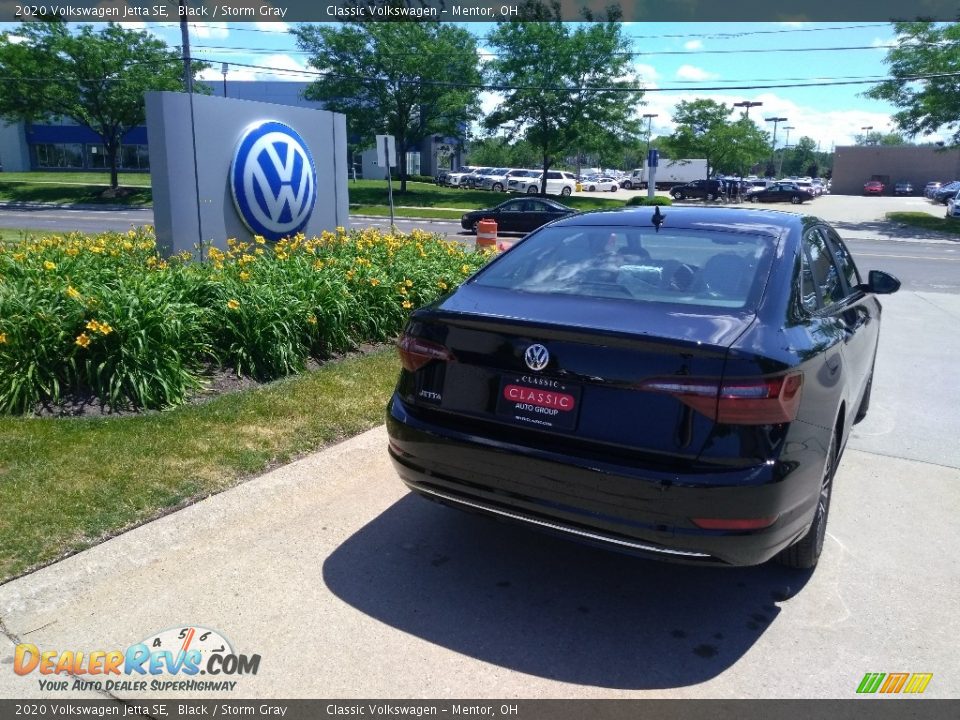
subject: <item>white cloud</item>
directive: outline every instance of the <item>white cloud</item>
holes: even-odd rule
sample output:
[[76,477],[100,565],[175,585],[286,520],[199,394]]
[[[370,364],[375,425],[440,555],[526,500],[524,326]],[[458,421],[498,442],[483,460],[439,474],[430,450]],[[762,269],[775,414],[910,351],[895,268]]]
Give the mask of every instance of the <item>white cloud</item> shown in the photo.
[[681,80],[698,81],[703,81],[713,79],[719,77],[716,73],[712,73],[695,66],[684,64],[676,71],[676,77]]
[[[275,69],[301,72],[307,69],[305,63],[285,53],[279,53],[265,56],[262,61],[257,63]],[[289,72],[279,73],[275,75],[264,70],[264,79],[277,79],[298,80],[307,79],[305,75],[297,75]]]
[[683,47],[687,50],[699,50],[703,48],[703,44],[701,40],[691,40],[684,43]]
[[[255,81],[261,79],[255,71],[247,68],[241,68],[230,66],[228,69],[228,74],[227,78],[229,82],[240,81]],[[223,78],[221,67],[218,63],[215,67],[209,67],[200,71],[197,75],[198,79],[210,82],[222,82]]]
[[268,32],[283,33],[288,32],[290,28],[286,22],[278,21],[271,21],[269,22],[255,22],[254,25],[257,29],[263,30]]
[[15,35],[8,35],[7,40],[12,44],[20,44],[26,41],[26,37]]
[[196,22],[190,24],[190,30],[196,37],[204,39],[222,39],[229,36],[229,30],[225,22]]

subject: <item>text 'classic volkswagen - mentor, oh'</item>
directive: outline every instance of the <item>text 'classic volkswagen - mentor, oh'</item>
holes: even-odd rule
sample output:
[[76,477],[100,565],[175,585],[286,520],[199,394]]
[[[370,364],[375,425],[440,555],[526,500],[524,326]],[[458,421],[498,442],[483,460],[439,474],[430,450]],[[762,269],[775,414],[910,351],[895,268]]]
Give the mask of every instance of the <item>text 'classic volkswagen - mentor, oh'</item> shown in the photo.
[[874,270],[865,283],[837,232],[817,218],[776,211],[721,208],[640,208],[572,216],[539,230],[490,263],[451,294],[413,313],[398,346],[403,369],[387,412],[389,452],[404,483],[426,498],[654,557],[687,562],[754,565],[775,557],[791,567],[814,567],[822,550],[835,470],[851,428],[867,412],[880,325],[878,294],[895,292],[900,281]]

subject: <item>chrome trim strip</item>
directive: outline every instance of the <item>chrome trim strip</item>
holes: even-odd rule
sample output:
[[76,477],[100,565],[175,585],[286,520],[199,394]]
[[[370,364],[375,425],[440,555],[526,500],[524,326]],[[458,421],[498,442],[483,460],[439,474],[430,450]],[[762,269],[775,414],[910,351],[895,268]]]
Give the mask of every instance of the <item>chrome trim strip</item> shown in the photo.
[[711,558],[709,554],[690,551],[677,550],[657,547],[634,541],[629,541],[590,532],[567,526],[549,522],[506,511],[487,505],[481,504],[417,485],[416,491],[426,493],[456,503],[523,522],[605,543],[615,544],[647,552],[695,558]]

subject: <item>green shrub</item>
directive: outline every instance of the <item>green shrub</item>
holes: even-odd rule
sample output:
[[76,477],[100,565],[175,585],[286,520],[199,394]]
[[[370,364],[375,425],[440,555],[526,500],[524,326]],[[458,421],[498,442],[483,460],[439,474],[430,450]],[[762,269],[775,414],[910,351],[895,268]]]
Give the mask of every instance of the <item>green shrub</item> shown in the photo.
[[669,197],[656,195],[652,197],[644,196],[633,196],[626,204],[626,206],[668,206],[672,205],[672,199]]
[[227,251],[207,248],[207,262],[195,262],[188,252],[165,261],[157,254],[152,232],[144,230],[88,236],[76,235],[27,239],[0,249],[0,413],[26,413],[45,403],[57,404],[73,394],[90,394],[112,408],[160,408],[181,403],[202,383],[201,368],[212,363],[265,381],[303,370],[308,357],[321,359],[364,343],[388,340],[400,332],[411,309],[435,299],[480,267],[490,255],[471,251],[421,231],[392,235],[373,229],[347,233],[340,229],[313,239],[300,236],[275,243],[230,241]]

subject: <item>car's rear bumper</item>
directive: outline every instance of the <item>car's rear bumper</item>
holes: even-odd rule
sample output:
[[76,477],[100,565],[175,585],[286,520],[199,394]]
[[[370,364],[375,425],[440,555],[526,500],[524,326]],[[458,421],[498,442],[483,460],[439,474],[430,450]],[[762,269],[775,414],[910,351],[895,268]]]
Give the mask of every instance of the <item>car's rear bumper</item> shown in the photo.
[[[803,535],[812,521],[822,469],[812,463],[776,462],[711,472],[668,472],[648,467],[620,465],[555,454],[455,430],[417,416],[395,395],[388,408],[389,454],[402,480],[415,492],[439,502],[560,533],[570,537],[658,559],[701,564],[754,565],[763,563]],[[689,520],[693,518],[778,518],[767,528],[751,531],[703,530]]]

